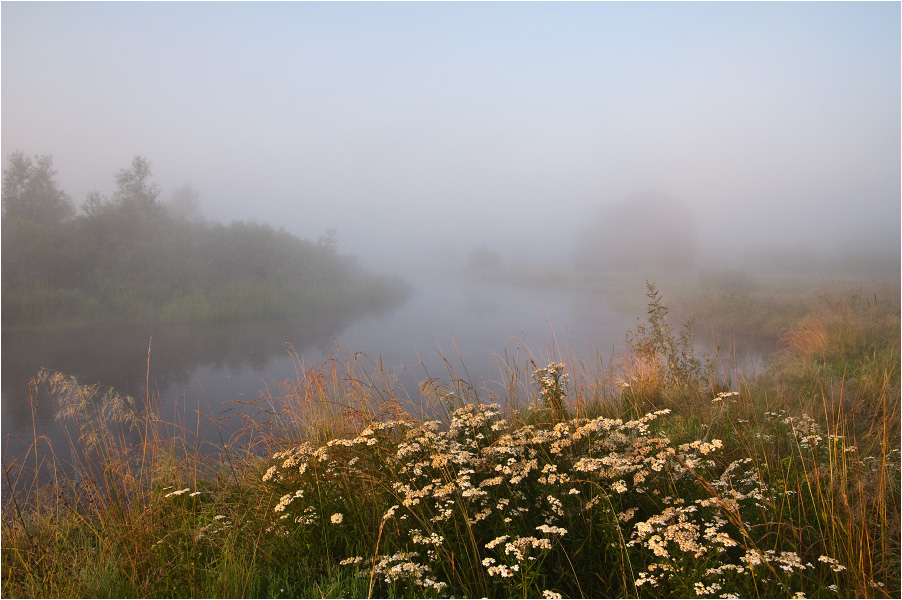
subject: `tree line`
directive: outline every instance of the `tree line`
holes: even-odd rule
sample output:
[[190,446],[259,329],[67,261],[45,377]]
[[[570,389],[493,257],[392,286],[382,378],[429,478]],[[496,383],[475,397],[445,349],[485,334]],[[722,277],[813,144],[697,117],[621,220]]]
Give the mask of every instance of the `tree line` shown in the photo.
[[360,268],[350,256],[339,254],[333,231],[314,243],[263,223],[239,221],[227,225],[206,220],[200,215],[197,192],[188,185],[174,191],[169,202],[160,201],[161,187],[154,181],[149,160],[139,156],[114,174],[115,189],[110,197],[92,191],[77,210],[69,194],[60,187],[51,156],[28,156],[16,151],[8,156],[2,178],[2,309],[4,326],[27,326],[114,319],[184,322],[232,321],[245,319],[310,317],[326,310],[354,313],[389,306],[406,296],[406,284],[399,280],[376,276]]

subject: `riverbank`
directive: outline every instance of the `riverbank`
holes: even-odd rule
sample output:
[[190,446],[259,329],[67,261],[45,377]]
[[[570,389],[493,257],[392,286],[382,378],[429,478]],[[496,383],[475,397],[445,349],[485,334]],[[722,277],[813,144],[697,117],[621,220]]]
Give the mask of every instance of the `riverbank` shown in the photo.
[[[510,357],[504,365],[504,391],[492,391],[451,370],[447,378],[421,381],[418,408],[403,404],[391,374],[350,354],[298,372],[297,383],[282,395],[256,400],[257,414],[237,436],[220,442],[215,459],[192,434],[192,421],[165,422],[108,391],[48,372],[38,380],[68,412],[71,447],[48,450],[39,441],[24,462],[5,465],[3,520],[3,589],[7,597],[313,597],[377,596],[534,597],[721,597],[894,597],[899,595],[899,291],[891,286],[810,299],[783,336],[783,347],[764,374],[745,376],[695,352],[688,332],[666,319],[666,304],[650,289],[647,318],[631,332],[629,350],[602,365],[567,359],[546,365]],[[41,486],[28,474],[50,462],[68,463],[77,472]]]

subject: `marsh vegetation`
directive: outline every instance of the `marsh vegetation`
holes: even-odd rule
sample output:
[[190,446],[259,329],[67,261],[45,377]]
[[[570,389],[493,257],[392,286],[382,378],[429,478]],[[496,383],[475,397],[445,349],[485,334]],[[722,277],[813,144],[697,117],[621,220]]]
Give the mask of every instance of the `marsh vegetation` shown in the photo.
[[[649,284],[646,314],[629,333],[625,350],[606,363],[553,354],[510,357],[501,364],[504,387],[489,387],[455,371],[422,380],[417,391],[406,391],[388,369],[348,353],[302,369],[283,394],[256,399],[257,412],[236,435],[213,442],[197,438],[191,427],[159,418],[150,397],[144,407],[103,387],[85,385],[63,374],[43,371],[31,385],[50,393],[70,431],[65,449],[36,443],[24,460],[4,464],[3,585],[7,596],[321,597],[897,597],[900,591],[899,296],[897,285],[824,289],[819,297],[755,297],[793,314],[802,302],[805,310],[783,333],[781,348],[765,372],[754,374],[729,369],[729,357],[697,353],[691,329],[672,324],[665,297]],[[40,482],[34,472],[51,466],[57,475],[51,483]]]

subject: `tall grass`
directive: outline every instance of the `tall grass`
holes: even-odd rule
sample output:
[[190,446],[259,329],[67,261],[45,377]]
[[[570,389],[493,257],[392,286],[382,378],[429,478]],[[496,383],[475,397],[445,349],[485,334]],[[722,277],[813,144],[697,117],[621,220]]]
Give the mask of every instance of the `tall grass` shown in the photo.
[[2,299],[2,309],[4,324],[26,323],[42,326],[66,322],[70,322],[74,319],[98,317],[104,312],[100,302],[80,290],[60,288],[42,281],[37,281],[18,287],[3,290]]
[[340,354],[315,367],[296,358],[297,377],[279,393],[255,400],[258,413],[231,438],[209,445],[198,439],[200,415],[176,424],[159,419],[152,395],[138,401],[46,371],[35,379],[33,393],[50,392],[69,428],[69,448],[56,449],[37,439],[24,462],[4,463],[3,588],[7,596],[500,597],[897,597],[900,591],[899,298],[895,289],[822,296],[783,337],[783,348],[766,374],[726,377],[715,356],[696,356],[690,328],[671,329],[661,294],[649,285],[649,315],[629,334],[629,351],[607,363],[573,357],[504,356],[500,361],[500,381],[479,386],[449,367],[448,379],[426,377],[417,390],[407,390],[379,363],[359,354]]

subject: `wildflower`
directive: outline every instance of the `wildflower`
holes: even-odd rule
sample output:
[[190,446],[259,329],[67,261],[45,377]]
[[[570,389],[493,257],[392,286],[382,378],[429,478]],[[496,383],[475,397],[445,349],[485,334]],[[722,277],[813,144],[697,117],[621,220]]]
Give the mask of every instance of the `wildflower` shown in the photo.
[[500,477],[496,477],[483,480],[479,485],[480,488],[492,486],[499,485],[503,483],[503,477],[498,476]]
[[617,492],[622,494],[626,492],[628,488],[626,484],[623,480],[619,480],[612,484],[612,488]]
[[273,466],[271,466],[264,475],[262,479],[264,482],[269,480],[272,479],[277,470],[277,467]]
[[555,526],[551,526],[544,524],[535,528],[543,533],[550,534],[565,535],[569,532],[566,529]]
[[184,494],[190,491],[190,488],[184,488],[184,489],[176,491],[170,492],[163,497],[167,498],[172,496],[176,496]]
[[834,572],[840,572],[846,569],[846,567],[839,563],[837,560],[825,555],[821,555],[818,560],[830,566]]
[[879,589],[884,587],[884,584],[881,582],[868,581],[869,588],[870,587],[874,589]]
[[725,547],[729,547],[736,546],[737,542],[734,540],[727,534],[723,532],[719,532],[713,537],[713,541],[718,542]]
[[484,546],[488,549],[492,549],[509,538],[509,535],[503,535],[496,538]]
[[336,513],[332,515],[330,519],[333,524],[341,524],[343,520],[343,514],[341,513]]
[[631,507],[625,511],[617,514],[617,519],[622,522],[630,521],[634,515],[637,509],[635,507]]
[[780,553],[776,560],[784,571],[791,572],[796,568],[803,571],[806,567],[802,565],[799,556],[794,552],[787,552],[785,551]]
[[740,395],[739,392],[732,391],[728,392],[722,392],[717,395],[711,402],[718,402],[730,398],[738,397]]
[[504,565],[492,566],[487,569],[489,575],[493,576],[498,575],[504,578],[508,578],[513,577],[515,572],[519,571],[519,566],[520,565],[516,564],[511,567],[508,567]]
[[288,505],[294,500],[294,494],[289,493],[283,496],[280,500],[276,507],[274,508],[274,512],[283,512]]
[[558,593],[548,590],[544,590],[543,593],[543,597],[546,599],[550,600],[557,599],[561,599],[562,595]]
[[694,582],[695,595],[700,596],[713,594],[722,589],[720,585],[716,583],[712,583],[710,586],[706,586],[701,582]]
[[748,549],[745,555],[739,559],[744,562],[750,567],[754,567],[763,563],[764,561],[764,556],[758,551],[754,549]]
[[493,511],[489,508],[486,509],[474,515],[474,516],[470,523],[475,523],[480,521],[488,517]]

